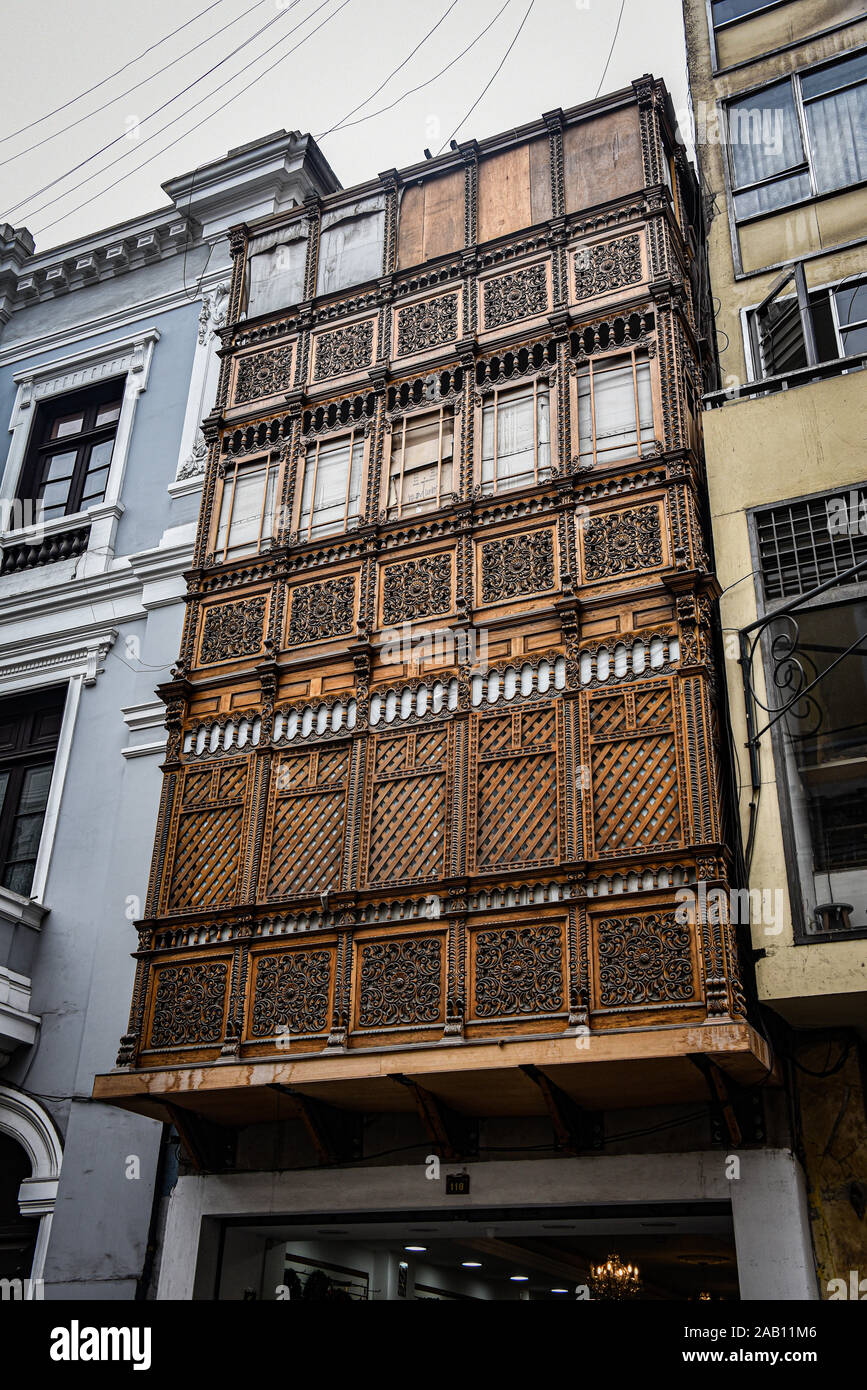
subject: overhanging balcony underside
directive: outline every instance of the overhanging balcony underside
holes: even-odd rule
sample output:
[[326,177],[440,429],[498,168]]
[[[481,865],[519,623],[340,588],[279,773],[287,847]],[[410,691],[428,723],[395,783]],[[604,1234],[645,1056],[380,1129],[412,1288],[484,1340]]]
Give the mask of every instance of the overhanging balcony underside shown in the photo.
[[769,1047],[749,1024],[720,1022],[637,1033],[633,1030],[597,1036],[579,1033],[556,1039],[513,1038],[483,1043],[452,1043],[282,1060],[240,1063],[230,1060],[203,1066],[108,1073],[95,1078],[95,1099],[163,1121],[175,1106],[227,1127],[274,1123],[301,1117],[300,1096],[350,1111],[372,1113],[410,1113],[415,1106],[407,1080],[423,1088],[456,1113],[475,1116],[543,1116],[547,1109],[538,1084],[523,1068],[537,1068],[578,1106],[591,1111],[708,1100],[707,1077],[696,1059],[707,1059],[736,1087],[779,1084]]

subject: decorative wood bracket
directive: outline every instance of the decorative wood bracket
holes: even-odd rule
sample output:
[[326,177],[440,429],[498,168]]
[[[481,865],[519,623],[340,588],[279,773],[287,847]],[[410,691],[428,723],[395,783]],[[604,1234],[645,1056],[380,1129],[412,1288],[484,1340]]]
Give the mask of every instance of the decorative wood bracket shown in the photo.
[[326,1103],[307,1096],[291,1087],[275,1083],[272,1089],[291,1098],[298,1109],[299,1115],[320,1163],[334,1165],[362,1157],[362,1116],[358,1113],[339,1109]]
[[196,1172],[224,1172],[234,1168],[236,1135],[234,1131],[205,1120],[190,1110],[165,1101],[164,1106],[173,1125],[178,1134],[184,1150]]
[[599,1149],[602,1145],[602,1117],[600,1112],[586,1111],[553,1082],[535,1065],[525,1064],[519,1068],[541,1090],[555,1133],[557,1147],[577,1156],[590,1149]]
[[713,1143],[720,1145],[729,1145],[734,1148],[749,1144],[763,1142],[765,1137],[764,1116],[760,1092],[740,1087],[728,1077],[708,1058],[702,1054],[689,1054],[689,1059],[704,1076],[709,1092],[712,1115]]
[[455,1162],[462,1158],[475,1155],[478,1151],[478,1140],[477,1127],[474,1121],[451,1110],[430,1092],[403,1074],[390,1074],[390,1079],[404,1086],[412,1092],[418,1113],[430,1142],[445,1162]]

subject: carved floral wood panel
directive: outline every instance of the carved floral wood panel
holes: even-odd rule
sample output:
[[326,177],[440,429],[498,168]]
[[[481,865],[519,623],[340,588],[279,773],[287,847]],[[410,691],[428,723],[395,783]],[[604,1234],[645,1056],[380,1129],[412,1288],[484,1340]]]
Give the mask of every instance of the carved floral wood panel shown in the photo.
[[557,1013],[564,1005],[563,970],[563,933],[560,925],[553,923],[536,926],[514,926],[478,930],[472,933],[473,973],[473,1017],[484,1019]]
[[252,1039],[270,1038],[276,1036],[301,1036],[320,1035],[327,1029],[330,1019],[334,950],[330,948],[285,949],[279,953],[260,954],[256,958],[252,1011],[249,1031]]
[[662,566],[664,558],[660,514],[658,505],[648,505],[589,517],[581,528],[584,574],[588,581],[610,579],[617,576]]
[[439,616],[449,613],[452,607],[452,585],[453,561],[451,551],[395,565],[385,566],[383,574],[383,625],[394,626],[421,618]]
[[636,913],[598,919],[594,928],[598,961],[596,1007],[606,1009],[693,1002],[698,997],[690,926],[677,924],[674,912]]
[[368,1029],[433,1024],[443,1021],[443,941],[440,936],[428,937],[416,936],[402,940],[363,943],[359,951],[357,1022],[360,1028]]
[[635,233],[626,236],[580,249],[575,255],[575,294],[578,301],[622,289],[642,281],[643,277],[640,236]]
[[232,603],[209,606],[205,611],[200,648],[200,660],[203,666],[260,654],[262,650],[267,599],[266,595],[257,595],[251,598]]
[[356,576],[348,575],[314,584],[297,586],[291,592],[288,645],[293,646],[322,641],[352,633],[355,626]]
[[200,963],[162,966],[155,973],[149,1046],[155,1050],[196,1045],[210,1045],[222,1042],[229,967],[227,961],[209,961]]
[[508,536],[481,544],[481,602],[494,603],[552,590],[555,586],[554,533],[550,528]]
[[276,394],[287,392],[291,389],[294,358],[294,350],[292,345],[242,357],[238,363],[234,393],[234,405],[241,405]]
[[548,311],[549,306],[547,267],[541,263],[522,268],[512,273],[494,278],[485,284],[483,293],[485,329],[490,330]]
[[415,303],[399,310],[397,314],[397,356],[405,356],[435,348],[455,340],[458,335],[458,294],[450,294]]
[[320,381],[340,376],[371,365],[373,359],[374,321],[360,322],[335,331],[321,334],[316,340],[314,379]]

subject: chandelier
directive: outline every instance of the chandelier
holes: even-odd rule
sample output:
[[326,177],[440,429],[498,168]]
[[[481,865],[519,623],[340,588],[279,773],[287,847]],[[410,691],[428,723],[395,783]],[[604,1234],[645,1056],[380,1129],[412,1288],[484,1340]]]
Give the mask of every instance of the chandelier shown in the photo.
[[605,1263],[590,1266],[590,1285],[593,1298],[597,1300],[625,1300],[636,1296],[641,1286],[638,1267],[631,1264],[624,1264],[617,1254],[611,1254]]

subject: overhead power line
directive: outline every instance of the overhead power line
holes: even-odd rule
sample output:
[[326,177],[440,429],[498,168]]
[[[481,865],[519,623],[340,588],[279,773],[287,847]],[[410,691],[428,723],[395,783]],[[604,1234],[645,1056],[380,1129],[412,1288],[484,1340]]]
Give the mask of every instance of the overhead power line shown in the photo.
[[531,0],[520,24],[512,40],[489,81],[476,100],[437,152],[442,153],[464,125],[477,108],[500,73],[517,43],[535,5],[535,0]]
[[383,81],[369,96],[357,105],[343,118],[333,126],[316,137],[317,140],[322,139],[348,120],[378,95],[398,73],[406,67],[411,60],[444,22],[457,4],[459,0],[451,0],[444,12],[434,25],[415,46],[407,56]]
[[617,22],[611,45],[600,80],[594,95],[594,100],[599,96],[606,78],[617,40],[625,7],[625,0],[621,0],[621,4]]
[[144,49],[140,54],[128,61],[115,71],[83,91],[78,93],[71,99],[7,135],[0,137],[0,144],[10,140],[56,115],[111,81],[164,43],[197,21],[224,0],[212,0],[212,2],[183,24]]
[[494,16],[465,48],[429,79],[408,90],[389,104],[352,122],[346,118],[333,127],[326,134],[354,127],[373,119],[392,110],[409,97],[431,85],[457,64],[489,31],[508,7],[512,0],[505,0]]
[[64,125],[62,130],[53,132],[0,162],[0,167],[13,162],[61,135],[65,135],[73,129],[117,103],[155,78],[161,76],[207,43],[211,42],[250,14],[264,0],[254,0],[254,3],[237,16],[156,71],[141,79],[93,110]]
[[[34,235],[39,236],[64,219],[108,193],[133,174],[138,172],[166,152],[185,139],[212,119],[213,113],[209,113],[189,129],[176,137],[146,159],[111,183],[108,187],[102,189],[38,230]],[[335,18],[353,0],[343,0],[331,14],[326,16],[320,23],[288,51],[261,72],[256,74],[253,79],[236,93],[221,104],[222,109],[226,109],[270,72],[282,63]],[[323,0],[323,3],[318,6],[307,19],[313,18],[331,0]],[[159,132],[155,132],[149,139],[153,139]],[[279,41],[282,42],[290,35],[286,35]],[[175,125],[177,120],[173,120],[169,125]],[[188,114],[192,107],[182,114]],[[273,45],[271,51],[278,45]],[[251,64],[245,65],[248,69]],[[238,73],[235,77],[242,75]]]
[[[292,0],[287,9],[280,11],[224,57],[151,112],[138,123],[140,127],[148,122],[203,81],[275,24],[280,22],[288,12],[298,4],[301,0]],[[124,131],[75,165],[60,176],[24,198],[6,212],[7,217],[43,193],[54,187],[107,151],[120,141],[127,139],[128,132]],[[67,193],[75,190],[70,188]],[[83,186],[79,184],[73,187]]]

